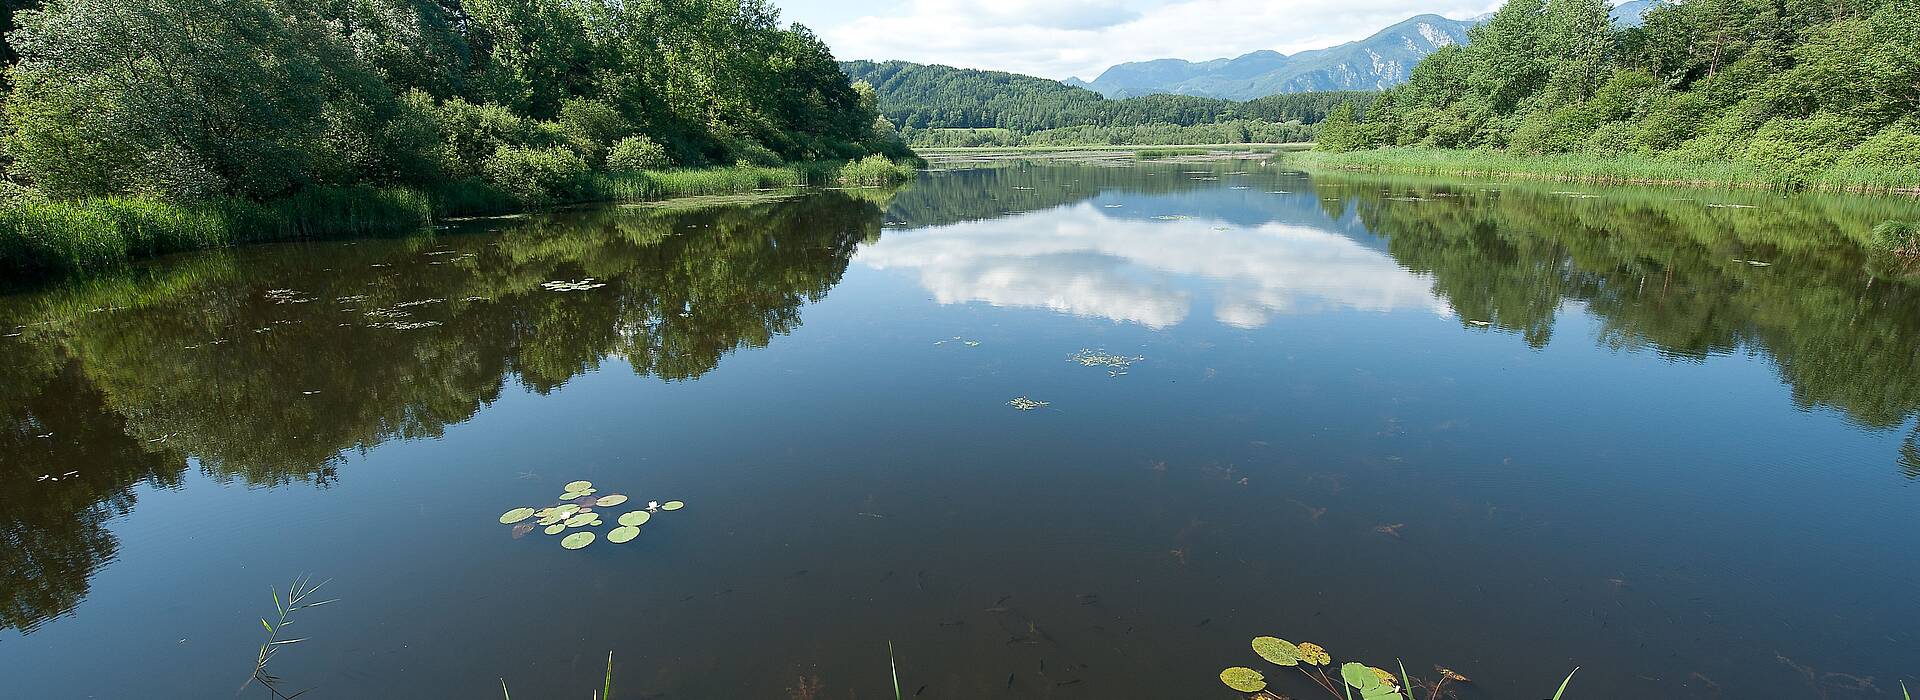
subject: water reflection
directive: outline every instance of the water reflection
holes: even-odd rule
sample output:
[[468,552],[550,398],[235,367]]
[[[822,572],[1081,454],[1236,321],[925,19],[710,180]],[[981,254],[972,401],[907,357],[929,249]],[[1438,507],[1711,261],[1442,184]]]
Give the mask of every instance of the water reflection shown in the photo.
[[[191,459],[209,477],[253,485],[333,482],[343,456],[390,440],[436,437],[499,398],[508,381],[544,394],[615,357],[634,373],[673,381],[698,378],[739,347],[761,347],[800,324],[799,309],[837,284],[856,246],[879,235],[880,210],[874,203],[830,193],[790,201],[684,210],[625,208],[559,214],[477,228],[511,227],[506,234],[319,245],[262,247],[152,269],[152,279],[117,279],[8,299],[2,313],[22,335],[6,339],[0,449],[0,625],[26,631],[70,609],[84,596],[90,572],[115,554],[115,539],[101,525],[132,507],[135,483],[177,484]],[[586,278],[605,285],[587,292],[549,291],[542,283]]]
[[1242,328],[1263,327],[1271,315],[1337,308],[1371,311],[1421,309],[1445,314],[1448,308],[1434,297],[1429,280],[1402,269],[1390,256],[1329,230],[1270,223],[1243,230],[1214,219],[1121,218],[1102,206],[1084,204],[1015,218],[940,227],[893,236],[860,252],[859,261],[880,268],[903,268],[915,271],[924,287],[941,303],[980,301],[999,306],[1037,307],[1164,328],[1185,321],[1194,301],[1187,285],[1173,283],[1169,276],[1197,278],[1214,286],[1213,313],[1218,322]]
[[[328,486],[354,478],[345,456],[394,440],[440,436],[509,394],[550,392],[597,368],[679,382],[704,376],[737,350],[771,345],[848,274],[850,260],[902,272],[944,304],[972,301],[1111,319],[1177,335],[1191,348],[1247,328],[1285,329],[1285,314],[1406,312],[1408,333],[1458,329],[1524,354],[1552,343],[1656,354],[1669,362],[1706,364],[1739,352],[1769,359],[1801,408],[1829,408],[1887,436],[1905,434],[1920,403],[1920,304],[1909,270],[1862,251],[1865,231],[1884,217],[1920,218],[1911,201],[1609,188],[1574,197],[1543,186],[1302,175],[1240,162],[1045,167],[1017,164],[935,175],[894,196],[835,192],[786,201],[687,210],[615,209],[473,224],[434,239],[256,247],[166,261],[136,275],[1,299],[0,353],[0,568],[0,627],[30,632],[74,608],[119,546],[107,524],[133,507],[137,490],[178,486],[193,470],[232,484]],[[1212,478],[1192,492],[1144,467],[1140,493],[1102,493],[1128,469],[1073,473],[1064,488],[1036,469],[1020,495],[967,492],[963,485],[916,481],[943,473],[976,484],[1004,478],[873,438],[906,488],[977,499],[963,507],[927,504],[927,513],[983,511],[978,502],[1100,493],[1056,512],[1052,503],[1020,503],[1072,549],[1030,548],[1035,561],[1065,562],[1116,582],[1137,571],[1186,570],[1187,533],[1136,558],[1113,528],[1067,532],[1107,512],[1102,498],[1156,504],[1154,517],[1202,540],[1270,525],[1274,512],[1239,500],[1236,481]],[[1305,412],[1360,411],[1406,394],[1384,377],[1375,396],[1267,379],[1214,383],[1113,383],[1112,391],[1142,391],[1136,414],[1099,414],[1100,426],[1034,449],[1066,466],[1090,450],[1118,464],[1138,453],[1239,468],[1228,446],[1245,423],[1289,424],[1257,412],[1281,389]],[[834,353],[917,390],[940,386],[918,360],[892,356],[885,332],[826,340]],[[1539,553],[1567,541],[1564,530],[1427,530],[1421,542]],[[1336,476],[1342,460],[1389,441],[1370,432],[1354,440],[1302,428],[1287,451]],[[1357,484],[1330,517],[1353,531],[1319,530],[1331,547],[1387,538],[1368,529],[1420,515],[1372,513]],[[953,546],[996,552],[1031,535],[1034,521],[1006,519]],[[972,572],[993,567],[945,561],[874,565],[910,596],[927,592],[913,571],[942,564]],[[1872,466],[1920,479],[1920,431]],[[957,433],[944,406],[938,418],[891,415],[886,430],[925,430],[926,439]],[[954,534],[950,521],[928,531],[903,508],[875,532]],[[887,324],[932,316],[926,307],[869,301]],[[1005,369],[1034,351],[991,343],[976,352]],[[761,601],[791,608],[808,593],[786,569],[768,579],[793,598]],[[833,457],[870,447],[852,432],[827,445],[797,445]],[[1267,579],[1216,568],[1196,591]],[[1167,347],[1154,362],[1209,367],[1215,359]],[[1158,628],[1208,638],[1229,621],[1200,630],[1198,615]],[[837,404],[888,407],[927,399],[884,394]],[[1198,429],[1207,445],[1183,444],[1155,423]],[[1593,318],[1594,338],[1566,338],[1565,323]],[[1001,649],[1005,637],[976,620],[982,648]],[[1477,589],[1482,571],[1449,572],[1458,590]],[[820,525],[814,542],[843,542],[847,530]],[[1046,334],[1044,313],[1008,333]],[[1477,515],[1493,505],[1461,500],[1443,505]],[[1085,547],[1080,535],[1116,538],[1112,548]],[[1438,436],[1434,455],[1467,452]],[[725,441],[737,426],[714,425],[711,438]],[[1129,651],[1159,651],[1143,634]],[[836,562],[809,563],[816,581]],[[1089,614],[1097,607],[1069,600],[1062,607]],[[1207,413],[1217,398],[1235,415]],[[942,445],[969,448],[970,432]],[[994,605],[995,591],[964,609]],[[876,282],[847,291],[896,290]],[[1304,591],[1324,579],[1294,577]],[[1206,506],[1189,514],[1182,497]]]

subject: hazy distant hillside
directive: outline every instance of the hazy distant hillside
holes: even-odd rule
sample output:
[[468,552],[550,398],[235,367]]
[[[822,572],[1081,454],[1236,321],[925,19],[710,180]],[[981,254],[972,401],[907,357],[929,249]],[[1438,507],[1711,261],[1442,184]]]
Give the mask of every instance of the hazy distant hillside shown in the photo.
[[1176,58],[1122,64],[1111,67],[1090,83],[1073,81],[1114,98],[1160,93],[1247,100],[1275,94],[1338,90],[1378,90],[1405,82],[1414,64],[1442,46],[1466,42],[1466,30],[1476,23],[1428,14],[1407,19],[1362,40],[1324,49],[1305,51],[1290,56],[1272,51],[1257,51],[1234,58],[1194,63]]
[[1610,15],[1612,22],[1619,27],[1637,27],[1643,24],[1645,14],[1654,8],[1664,4],[1665,0],[1631,0],[1614,7]]
[[1278,95],[1248,102],[1179,95],[1152,95],[1113,101],[1094,92],[1058,81],[1017,74],[895,61],[842,61],[841,68],[852,80],[863,80],[874,86],[881,114],[897,126],[905,129],[1000,128],[1026,132],[1082,126],[1123,127],[1157,124],[1188,126],[1247,119],[1260,121],[1317,123],[1337,104],[1346,100],[1365,104],[1372,95],[1333,93]]

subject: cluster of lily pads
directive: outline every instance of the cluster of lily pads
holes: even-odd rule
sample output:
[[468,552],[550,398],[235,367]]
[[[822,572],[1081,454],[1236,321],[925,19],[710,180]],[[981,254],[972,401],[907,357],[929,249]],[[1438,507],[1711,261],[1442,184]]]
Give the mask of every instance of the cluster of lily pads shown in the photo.
[[[1447,684],[1465,684],[1473,682],[1468,677],[1447,667],[1437,665],[1433,667],[1437,677],[1431,681],[1409,675],[1402,663],[1399,677],[1384,669],[1355,662],[1340,664],[1337,677],[1331,674],[1333,657],[1323,646],[1305,642],[1296,644],[1271,636],[1253,638],[1251,645],[1254,651],[1265,660],[1277,666],[1295,668],[1337,700],[1418,700],[1415,690],[1423,691],[1427,700],[1438,700],[1455,696],[1447,688]],[[1260,671],[1245,667],[1231,667],[1222,671],[1219,677],[1224,684],[1239,692],[1273,698],[1283,697],[1267,690],[1267,679]],[[1560,700],[1564,696],[1573,674],[1569,673],[1551,700]]]
[[[629,502],[629,497],[622,494],[599,495],[591,481],[580,480],[567,483],[557,505],[542,508],[520,507],[509,510],[499,517],[500,524],[512,525],[516,539],[540,527],[546,535],[565,535],[560,542],[568,550],[584,548],[595,540],[597,535],[589,529],[605,524],[598,509],[610,509]],[[638,536],[641,526],[649,522],[655,512],[680,510],[685,504],[677,499],[664,502],[649,501],[645,507],[620,514],[616,520],[618,526],[608,532],[605,539],[616,544],[626,543]]]
[[[1322,669],[1331,665],[1332,657],[1325,648],[1313,643],[1296,644],[1271,636],[1253,638],[1251,645],[1254,651],[1268,662],[1280,666],[1297,668],[1335,697],[1356,697],[1366,700],[1401,699],[1401,681],[1389,671],[1354,662],[1345,663],[1339,667],[1340,682],[1336,682]],[[1245,667],[1232,667],[1221,671],[1220,678],[1226,686],[1243,693],[1259,693],[1267,688],[1266,678],[1259,671]]]

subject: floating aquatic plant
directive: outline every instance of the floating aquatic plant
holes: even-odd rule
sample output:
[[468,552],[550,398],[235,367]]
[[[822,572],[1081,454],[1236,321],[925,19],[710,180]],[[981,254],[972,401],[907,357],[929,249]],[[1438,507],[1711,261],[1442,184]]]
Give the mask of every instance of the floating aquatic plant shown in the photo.
[[[596,489],[590,481],[581,480],[567,483],[558,504],[545,507],[516,507],[505,512],[498,519],[501,524],[513,525],[513,537],[517,539],[537,528],[549,535],[564,535],[562,545],[568,549],[579,549],[590,543],[598,536],[590,530],[606,525],[602,515],[594,508],[609,508],[629,502],[630,496],[617,493],[595,496]],[[615,543],[625,543],[637,537],[643,524],[649,522],[654,512],[679,510],[685,507],[684,501],[672,500],[667,502],[649,501],[644,509],[627,512],[616,518],[617,524],[605,537]]]
[[1028,411],[1049,405],[1049,402],[1034,400],[1024,396],[1013,398],[1007,404],[1021,411]]
[[1083,349],[1069,357],[1069,360],[1087,367],[1101,367],[1109,369],[1109,376],[1115,377],[1127,374],[1132,364],[1147,359],[1140,356],[1123,356],[1110,353],[1103,350]]
[[[1333,658],[1324,647],[1311,642],[1293,643],[1273,636],[1259,636],[1251,641],[1252,650],[1266,661],[1277,666],[1295,668],[1334,698],[1341,700],[1420,700],[1414,690],[1424,689],[1426,700],[1436,700],[1453,695],[1443,690],[1448,683],[1461,684],[1472,682],[1467,676],[1447,667],[1434,665],[1438,680],[1428,681],[1416,678],[1407,673],[1403,663],[1399,677],[1381,668],[1355,662],[1342,663],[1336,673],[1331,673]],[[1221,682],[1234,690],[1269,698],[1284,697],[1267,689],[1267,681],[1259,671],[1243,667],[1230,667],[1220,673]],[[1553,698],[1560,700],[1572,676],[1571,672]]]

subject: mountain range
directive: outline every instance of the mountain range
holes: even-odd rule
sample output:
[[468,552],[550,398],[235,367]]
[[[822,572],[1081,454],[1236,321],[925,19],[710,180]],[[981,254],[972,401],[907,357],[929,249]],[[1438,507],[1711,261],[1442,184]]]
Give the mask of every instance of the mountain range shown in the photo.
[[[1432,14],[1421,14],[1388,27],[1364,39],[1324,49],[1305,51],[1290,55],[1267,50],[1251,52],[1237,57],[1194,62],[1174,58],[1125,63],[1110,67],[1091,82],[1072,77],[1060,82],[1096,91],[1111,99],[1153,94],[1175,94],[1238,100],[1248,100],[1275,94],[1338,90],[1379,90],[1405,82],[1416,62],[1444,46],[1467,43],[1467,30],[1485,20],[1485,16],[1459,21]],[[1610,15],[1616,27],[1640,26],[1646,13],[1670,0],[1631,0],[1614,7]]]
[[1281,93],[1339,90],[1380,90],[1406,81],[1414,64],[1440,47],[1466,42],[1467,30],[1480,20],[1455,20],[1427,13],[1405,20],[1358,41],[1289,55],[1267,50],[1251,52],[1234,58],[1195,62],[1178,59],[1163,59],[1114,65],[1089,82],[1069,78],[1065,83],[1094,90],[1110,98],[1166,93],[1243,100]]

